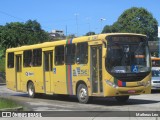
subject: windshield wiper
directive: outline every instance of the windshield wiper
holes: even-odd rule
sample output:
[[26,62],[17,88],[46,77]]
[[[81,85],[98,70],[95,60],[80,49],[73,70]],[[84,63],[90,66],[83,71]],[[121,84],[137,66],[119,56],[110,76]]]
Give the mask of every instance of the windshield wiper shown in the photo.
[[[144,45],[144,42],[140,42],[136,51],[135,50],[135,54],[139,52],[138,51],[142,48],[143,48],[142,45]],[[140,54],[136,54],[138,55]]]

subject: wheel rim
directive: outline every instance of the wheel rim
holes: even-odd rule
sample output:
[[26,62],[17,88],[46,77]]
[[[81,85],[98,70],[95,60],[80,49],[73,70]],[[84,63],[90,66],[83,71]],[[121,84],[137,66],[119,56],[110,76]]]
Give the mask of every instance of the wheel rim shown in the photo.
[[30,96],[32,96],[34,92],[33,85],[29,85],[29,87],[28,91]]
[[79,93],[79,96],[81,100],[85,100],[87,97],[87,90],[84,88],[82,88]]

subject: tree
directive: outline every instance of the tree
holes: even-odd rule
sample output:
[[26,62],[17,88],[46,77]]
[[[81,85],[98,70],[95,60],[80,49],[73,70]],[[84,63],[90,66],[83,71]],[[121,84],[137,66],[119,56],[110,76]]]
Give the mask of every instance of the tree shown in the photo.
[[24,34],[26,37],[23,23],[15,22],[13,23],[8,23],[2,28],[1,35],[1,41],[2,47],[7,48],[20,46],[26,43],[28,41],[23,39],[25,39]]
[[119,32],[119,28],[117,23],[112,24],[114,25],[106,25],[103,30],[102,33],[110,33]]
[[85,34],[87,35],[85,36],[95,35],[95,32],[89,32]]
[[76,35],[75,34],[71,34],[66,37],[67,39],[71,39],[76,38]]
[[49,34],[43,30],[42,30],[41,26],[36,20],[32,21],[33,20],[28,20],[25,24],[26,33],[28,34],[28,43],[26,44],[32,44],[41,43],[49,40]]
[[46,41],[50,38],[49,37],[48,33],[41,29],[41,28],[40,24],[36,21],[29,20],[25,23],[15,22],[8,23],[4,26],[0,26],[0,36],[1,40],[0,38],[1,47],[5,48],[5,49],[9,48],[14,47],[25,45],[35,44],[37,43],[41,43]]
[[146,34],[149,38],[150,41],[158,40],[157,35],[158,37],[158,23],[156,19],[154,18],[153,18],[152,14],[147,11],[146,9],[142,8],[133,7],[123,12],[118,19],[113,25],[109,26],[105,26],[102,32],[104,33],[109,32],[120,32],[135,33]]

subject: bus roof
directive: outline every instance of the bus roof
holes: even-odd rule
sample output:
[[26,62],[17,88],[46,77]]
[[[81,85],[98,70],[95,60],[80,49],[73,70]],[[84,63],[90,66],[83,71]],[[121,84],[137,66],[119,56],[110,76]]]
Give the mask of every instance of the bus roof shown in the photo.
[[[122,35],[129,35],[127,36],[133,35],[138,36],[136,35],[146,37],[146,35],[133,33],[104,33],[106,34],[101,34],[89,36],[85,36],[74,38],[73,39],[73,43],[77,43],[81,41],[82,42],[90,41],[101,40],[106,40],[104,39],[108,36],[117,35],[117,36]],[[29,45],[13,48],[6,49],[8,50],[5,52],[12,52],[26,50],[31,49],[42,48],[55,46],[60,45],[65,45],[67,41],[68,40],[60,40],[58,41],[54,41],[41,43],[39,44]]]

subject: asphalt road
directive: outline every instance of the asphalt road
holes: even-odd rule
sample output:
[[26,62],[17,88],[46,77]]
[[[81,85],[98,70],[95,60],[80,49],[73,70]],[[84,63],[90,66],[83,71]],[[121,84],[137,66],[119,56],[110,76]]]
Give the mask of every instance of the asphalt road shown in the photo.
[[[100,112],[100,114],[104,114],[104,110],[107,114],[112,114],[112,112],[117,114],[119,110],[120,111],[160,111],[160,91],[157,91],[151,94],[141,95],[131,96],[128,102],[124,104],[119,103],[113,98],[94,98],[92,103],[88,104],[80,104],[75,96],[72,96],[64,98],[59,96],[53,95],[55,96],[45,95],[38,98],[34,98],[34,99],[27,97],[29,96],[25,93],[15,92],[8,89],[7,89],[5,85],[2,86],[0,86],[0,97],[4,97],[15,100],[16,101],[20,104],[24,106],[25,106],[25,110],[32,111],[52,111],[52,112],[50,112],[46,113],[46,116],[52,115],[53,116],[53,111],[54,111],[55,116],[60,117],[58,116],[63,117],[67,116],[71,117],[74,116],[73,112],[67,112],[70,111],[90,111],[90,113],[94,115],[89,116],[91,117],[95,117],[97,115],[98,117]],[[85,114],[80,113],[82,114],[78,114],[78,117],[81,117]],[[92,111],[100,111],[97,113],[91,112]],[[56,111],[62,111],[57,113]],[[153,117],[152,116],[150,120],[152,120]],[[75,113],[79,113],[81,112],[77,112]],[[160,119],[158,118],[156,117],[156,119]],[[115,115],[116,117],[118,116],[116,115]],[[112,111],[117,111],[115,112]],[[149,118],[148,116],[147,119]]]

